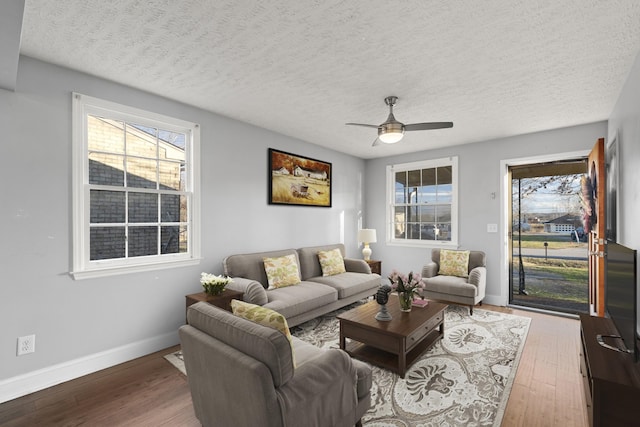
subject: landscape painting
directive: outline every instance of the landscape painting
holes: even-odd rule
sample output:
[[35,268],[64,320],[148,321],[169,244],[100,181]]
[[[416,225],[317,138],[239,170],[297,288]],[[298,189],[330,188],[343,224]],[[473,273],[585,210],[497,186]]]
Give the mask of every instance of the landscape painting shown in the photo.
[[332,200],[331,187],[331,163],[305,157],[269,148],[269,204],[297,205],[308,206],[331,207]]

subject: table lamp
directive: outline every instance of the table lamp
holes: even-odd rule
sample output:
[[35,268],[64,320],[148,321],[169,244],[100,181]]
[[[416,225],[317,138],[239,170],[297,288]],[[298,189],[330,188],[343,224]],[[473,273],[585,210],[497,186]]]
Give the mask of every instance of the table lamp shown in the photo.
[[360,229],[358,232],[358,243],[364,243],[364,247],[362,251],[365,260],[370,260],[371,254],[372,252],[369,246],[369,243],[374,243],[377,241],[376,236],[376,229]]

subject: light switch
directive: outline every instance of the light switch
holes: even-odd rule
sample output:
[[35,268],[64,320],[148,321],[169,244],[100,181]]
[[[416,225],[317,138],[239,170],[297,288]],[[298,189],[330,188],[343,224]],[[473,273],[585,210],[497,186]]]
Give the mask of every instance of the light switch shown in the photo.
[[487,232],[490,233],[497,233],[498,229],[498,228],[497,224],[487,224]]

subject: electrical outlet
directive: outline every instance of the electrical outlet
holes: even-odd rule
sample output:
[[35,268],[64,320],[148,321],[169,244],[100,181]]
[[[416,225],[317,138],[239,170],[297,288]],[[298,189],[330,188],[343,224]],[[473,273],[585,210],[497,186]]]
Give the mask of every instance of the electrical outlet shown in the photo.
[[492,233],[497,233],[498,229],[498,228],[497,224],[487,224],[487,232]]
[[35,335],[29,335],[27,336],[19,337],[17,341],[17,355],[19,356],[35,352]]

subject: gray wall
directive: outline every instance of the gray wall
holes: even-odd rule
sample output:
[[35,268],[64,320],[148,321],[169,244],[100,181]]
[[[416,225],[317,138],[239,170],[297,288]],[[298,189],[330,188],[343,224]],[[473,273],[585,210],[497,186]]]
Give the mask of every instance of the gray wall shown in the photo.
[[[590,150],[598,138],[607,136],[607,122],[601,122],[585,125],[506,138],[368,161],[366,169],[367,184],[365,191],[365,226],[377,229],[379,234],[378,242],[371,245],[373,258],[382,260],[383,277],[387,277],[393,268],[406,272],[419,271],[430,256],[430,249],[392,246],[385,244],[386,198],[384,193],[387,165],[453,156],[458,156],[459,182],[459,244],[461,248],[486,251],[487,258],[487,304],[505,304],[509,285],[502,277],[504,266],[501,253],[506,237],[505,226],[501,221],[501,208],[504,204],[501,193],[501,180],[504,174],[501,168],[501,161],[522,158]],[[500,233],[487,233],[487,227],[490,223],[499,225]],[[429,134],[425,132],[425,138],[430,138]],[[492,192],[496,194],[495,199],[491,197]]]
[[[621,244],[640,251],[640,228],[639,224],[640,214],[640,54],[638,54],[609,120],[609,141],[613,140],[617,134],[618,145],[619,175],[618,217],[617,240]],[[638,307],[640,307],[640,290],[637,291]],[[637,321],[637,328],[640,332],[640,317]]]
[[[13,389],[22,394],[42,386],[43,381],[53,383],[176,344],[178,327],[184,323],[184,295],[200,291],[200,271],[222,273],[222,258],[228,254],[334,243],[344,240],[348,256],[361,256],[355,239],[361,214],[365,161],[113,83],[21,56],[16,92],[0,90],[0,127],[3,136],[0,175],[2,184],[0,210],[2,244],[0,248],[0,403]],[[75,281],[68,275],[71,265],[71,96],[72,91],[199,123],[201,127],[202,239],[202,262],[198,266]],[[333,163],[333,208],[273,206],[267,204],[267,151],[271,147]],[[16,338],[36,334],[36,353],[16,357]]]

